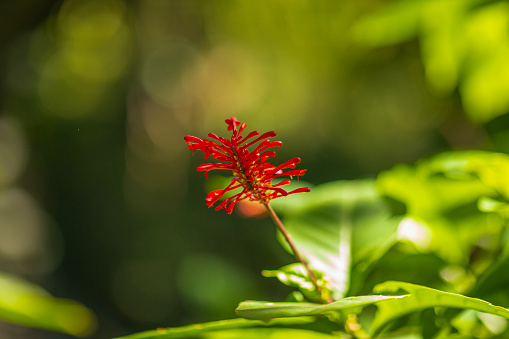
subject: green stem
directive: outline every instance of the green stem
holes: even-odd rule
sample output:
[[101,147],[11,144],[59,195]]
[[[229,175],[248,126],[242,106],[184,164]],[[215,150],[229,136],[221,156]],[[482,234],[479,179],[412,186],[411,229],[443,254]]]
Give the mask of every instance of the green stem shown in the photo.
[[[269,203],[264,203],[264,204],[268,211],[272,219],[276,225],[290,247],[294,256],[298,261],[302,263],[306,270],[315,287],[322,297],[322,289],[319,285],[317,279],[315,275],[312,271],[307,262],[301,255],[296,246],[291,236],[285,228],[278,216]],[[334,301],[331,296],[328,296],[326,302],[329,303],[335,302]]]

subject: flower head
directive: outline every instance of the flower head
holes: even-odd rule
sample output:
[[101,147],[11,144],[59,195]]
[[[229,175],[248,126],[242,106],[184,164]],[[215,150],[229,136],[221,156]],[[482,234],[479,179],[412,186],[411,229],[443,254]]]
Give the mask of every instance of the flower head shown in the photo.
[[[233,131],[230,139],[220,137],[212,133],[207,134],[212,140],[202,139],[192,136],[185,136],[184,140],[188,144],[188,148],[194,152],[198,150],[205,152],[205,159],[210,157],[221,162],[213,163],[206,163],[198,166],[196,170],[204,172],[206,179],[210,170],[219,169],[231,170],[234,177],[231,182],[225,189],[221,189],[210,192],[206,198],[207,206],[211,207],[227,192],[240,188],[241,192],[223,200],[216,208],[216,210],[225,209],[228,213],[232,213],[233,208],[237,202],[246,199],[266,204],[273,199],[291,194],[303,192],[309,192],[309,188],[300,188],[287,192],[281,187],[290,184],[290,180],[284,180],[274,185],[273,180],[282,176],[299,177],[304,175],[306,170],[295,170],[295,165],[300,162],[300,158],[294,158],[278,166],[272,165],[268,160],[276,155],[275,151],[269,149],[282,146],[282,141],[272,141],[268,139],[276,136],[276,132],[268,132],[259,136],[260,132],[254,131],[245,136],[241,136],[247,124],[241,123],[234,117],[225,120],[228,126],[228,131]],[[251,151],[247,148],[254,147]]]

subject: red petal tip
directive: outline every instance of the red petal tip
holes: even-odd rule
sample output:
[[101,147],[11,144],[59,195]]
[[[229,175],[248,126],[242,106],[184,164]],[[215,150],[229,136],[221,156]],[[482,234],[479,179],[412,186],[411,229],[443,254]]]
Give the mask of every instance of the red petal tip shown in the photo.
[[230,131],[237,127],[236,126],[240,125],[240,121],[239,121],[234,117],[229,118],[231,119],[226,119],[225,121],[228,125],[228,131]]
[[184,137],[184,140],[187,142],[202,142],[203,140],[197,137],[188,135]]

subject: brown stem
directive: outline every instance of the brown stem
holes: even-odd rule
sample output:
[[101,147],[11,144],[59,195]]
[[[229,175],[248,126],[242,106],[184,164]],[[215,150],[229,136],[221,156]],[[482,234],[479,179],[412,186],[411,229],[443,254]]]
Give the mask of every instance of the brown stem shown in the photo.
[[[269,203],[264,203],[264,204],[268,211],[272,219],[284,237],[286,241],[290,247],[295,258],[303,264],[319,294],[322,295],[322,289],[319,285],[317,279],[315,275],[310,268],[306,260],[302,257],[295,244],[291,236],[287,231],[279,218],[276,213],[270,205]],[[328,296],[326,302],[329,303],[335,302],[334,301],[331,296]]]

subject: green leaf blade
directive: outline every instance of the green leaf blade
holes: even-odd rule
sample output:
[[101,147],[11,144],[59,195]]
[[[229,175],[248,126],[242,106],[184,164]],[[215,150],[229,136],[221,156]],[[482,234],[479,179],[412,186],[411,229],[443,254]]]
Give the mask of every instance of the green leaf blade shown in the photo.
[[[287,326],[308,324],[314,321],[315,317],[296,317],[298,318],[281,319],[277,319],[270,321],[251,320],[238,318],[205,323],[171,328],[161,328],[154,330],[146,331],[122,337],[116,339],[164,339],[187,338],[214,338],[215,333],[217,338],[222,335],[227,336],[228,334],[239,333],[238,330],[244,331],[248,328],[257,327],[280,326]],[[236,336],[240,338],[244,336]],[[236,330],[235,332],[231,330]]]
[[254,319],[266,321],[275,318],[308,316],[323,315],[327,313],[337,311],[346,312],[369,305],[378,303],[389,299],[400,299],[407,296],[393,296],[372,295],[368,296],[360,296],[344,298],[338,301],[328,304],[301,303],[295,302],[275,302],[253,301],[248,301],[242,302],[236,310],[236,313],[240,316],[249,319]]
[[[293,199],[275,200],[272,207],[283,212],[285,226],[303,255],[308,261],[313,269],[322,273],[334,299],[338,300],[348,295],[352,283],[350,275],[352,268],[362,262],[362,268],[369,269],[371,261],[376,260],[379,256],[373,254],[382,249],[388,250],[387,244],[394,242],[397,226],[400,220],[392,217],[388,208],[377,192],[374,181],[369,179],[364,180],[342,181],[332,182],[314,187],[309,194]],[[355,281],[355,285],[361,285],[360,281]],[[281,244],[285,246],[284,240],[280,239]]]
[[70,300],[52,297],[49,293],[40,287],[17,277],[4,273],[0,273],[0,319],[17,324],[25,326],[66,333],[76,336],[86,336],[92,333],[96,327],[96,319],[93,313],[80,303]]
[[468,309],[500,316],[509,319],[509,310],[500,306],[496,306],[484,300],[469,297],[462,295],[438,290],[422,286],[401,282],[389,281],[378,285],[374,287],[374,292],[396,292],[401,289],[411,294],[405,298],[397,299],[390,299],[378,304],[378,310],[376,314],[371,327],[373,335],[377,335],[392,321],[406,314],[433,307],[445,307],[463,309]]
[[221,331],[206,333],[202,338],[211,339],[258,339],[262,338],[273,339],[286,339],[290,338],[295,339],[337,339],[338,336],[309,330],[298,329],[278,328],[250,328],[248,329],[241,329]]

